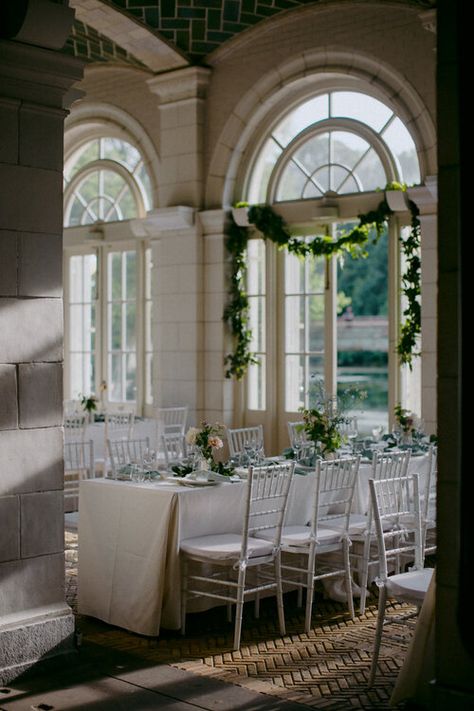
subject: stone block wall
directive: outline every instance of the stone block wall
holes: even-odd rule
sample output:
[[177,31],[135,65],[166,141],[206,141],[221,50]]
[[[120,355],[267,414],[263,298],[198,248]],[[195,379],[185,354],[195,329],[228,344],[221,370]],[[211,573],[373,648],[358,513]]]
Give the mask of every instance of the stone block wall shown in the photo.
[[66,89],[80,76],[81,68],[75,60],[59,58],[56,52],[5,41],[0,43],[0,289],[0,682],[8,681],[41,656],[55,653],[72,642],[73,616],[64,601],[63,468],[62,397],[63,325],[62,286],[62,214],[63,124],[66,113],[61,102]]

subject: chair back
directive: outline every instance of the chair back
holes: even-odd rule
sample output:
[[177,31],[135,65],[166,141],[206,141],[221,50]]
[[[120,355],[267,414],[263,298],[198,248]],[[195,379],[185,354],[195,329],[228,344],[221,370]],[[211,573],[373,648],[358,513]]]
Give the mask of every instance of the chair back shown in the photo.
[[187,450],[185,436],[181,433],[164,433],[161,438],[162,446],[167,468],[174,464],[180,463],[187,455]]
[[384,479],[405,477],[407,475],[411,452],[410,450],[402,451],[397,451],[390,452],[374,452],[372,462],[372,478],[377,479]]
[[132,439],[135,416],[133,412],[120,412],[116,413],[105,413],[105,439]]
[[72,441],[70,440],[80,441],[84,440],[85,431],[88,423],[88,415],[81,413],[76,413],[72,414],[64,415],[64,432],[66,441]]
[[132,439],[107,440],[107,448],[109,455],[112,472],[114,478],[120,473],[120,469],[132,463],[140,463],[146,451],[150,449],[150,437],[144,437],[146,438]]
[[337,528],[343,535],[347,535],[350,519],[351,509],[358,476],[360,461],[360,456],[331,460],[318,460],[316,464],[314,497],[311,526],[313,536],[317,541],[318,527],[331,528],[332,523],[337,524]]
[[288,421],[287,423],[290,445],[293,449],[295,443],[304,444],[310,442],[308,435],[302,427],[305,425],[305,421]]
[[422,516],[422,527],[424,555],[436,552],[436,522],[437,514],[436,510],[437,500],[437,449],[436,445],[430,445],[428,457],[428,471],[423,488],[423,490],[420,494],[421,498]]
[[428,459],[428,474],[426,478],[423,494],[421,495],[422,501],[422,517],[424,522],[436,523],[436,498],[437,476],[437,447],[434,445],[430,445]]
[[65,509],[66,513],[78,509],[79,484],[82,479],[93,478],[95,474],[94,467],[94,445],[92,440],[71,440],[64,443],[64,487]]
[[272,530],[272,540],[274,553],[278,552],[281,541],[281,533],[287,505],[289,491],[294,472],[295,463],[292,461],[287,463],[267,466],[249,467],[247,485],[247,494],[242,534],[241,562],[248,559],[248,537],[254,537],[266,530]]
[[71,400],[63,400],[63,412],[65,416],[73,415],[77,414],[81,414],[81,404],[79,400],[69,399]]
[[374,518],[379,560],[379,580],[384,582],[388,579],[389,562],[395,560],[398,568],[399,561],[414,560],[411,570],[422,570],[423,563],[421,512],[418,473],[408,476],[375,480],[370,478],[369,483],[373,520]]
[[240,428],[227,428],[227,437],[229,449],[229,453],[231,457],[235,457],[244,451],[245,444],[248,443],[255,449],[263,448],[264,441],[263,430],[263,425]]
[[185,434],[189,410],[188,406],[181,406],[177,407],[156,408],[157,442],[160,442],[162,434]]

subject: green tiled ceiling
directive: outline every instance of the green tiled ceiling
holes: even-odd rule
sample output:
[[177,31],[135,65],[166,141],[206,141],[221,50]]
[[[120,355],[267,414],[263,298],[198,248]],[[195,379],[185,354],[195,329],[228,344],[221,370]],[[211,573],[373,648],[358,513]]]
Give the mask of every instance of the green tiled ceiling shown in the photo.
[[80,21],[76,20],[73,25],[72,31],[63,50],[66,53],[72,55],[88,62],[109,61],[119,62],[133,65],[134,66],[143,66],[143,64],[121,47],[89,26]]
[[[260,22],[283,11],[309,4],[317,4],[320,0],[107,0],[103,3],[115,7],[126,16],[132,17],[147,27],[159,37],[166,39],[170,45],[179,49],[193,62],[199,63],[204,57],[234,36]],[[76,21],[65,50],[89,61],[98,61],[117,60],[137,65],[141,64],[134,57],[83,23]],[[437,0],[394,0],[397,2],[426,9],[434,6]]]
[[[117,6],[124,12],[133,16],[183,51],[191,60],[198,61],[235,35],[269,17],[289,9],[308,4],[315,4],[319,0],[109,0],[109,4]],[[432,0],[405,0],[406,4],[427,8],[433,6]]]

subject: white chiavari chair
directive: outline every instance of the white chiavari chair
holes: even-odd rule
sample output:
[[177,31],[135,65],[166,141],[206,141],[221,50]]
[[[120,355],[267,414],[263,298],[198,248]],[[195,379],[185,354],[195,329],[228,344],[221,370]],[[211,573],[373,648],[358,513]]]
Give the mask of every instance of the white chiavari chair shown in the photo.
[[264,441],[263,425],[259,425],[241,428],[227,428],[227,438],[229,449],[230,458],[238,458],[245,450],[246,446],[250,447],[253,451],[259,451],[263,455]]
[[[433,574],[433,569],[423,567],[423,549],[421,511],[418,474],[409,476],[369,481],[371,505],[375,527],[378,553],[379,569],[376,581],[379,591],[378,611],[372,659],[369,677],[369,686],[373,686],[385,619],[387,597],[416,606],[416,612],[410,611],[395,619],[391,614],[390,622],[401,622],[417,613],[422,604]],[[388,574],[391,568],[398,569],[398,561],[410,559],[414,562],[407,572]]]
[[94,448],[93,441],[70,440],[64,442],[64,509],[65,513],[73,512],[78,510],[79,485],[81,480],[94,477]]
[[[206,597],[236,606],[234,630],[234,650],[240,649],[243,606],[246,598],[264,591],[275,590],[277,598],[278,617],[281,635],[285,634],[285,626],[282,588],[280,543],[282,526],[287,504],[289,490],[294,470],[294,462],[285,464],[261,467],[248,467],[247,492],[241,533],[225,532],[183,540],[180,547],[182,563],[182,619],[181,632],[185,634],[187,601],[191,596]],[[197,575],[188,569],[190,563],[204,564],[201,575]],[[255,582],[249,579],[248,573],[250,568],[258,569],[258,575]],[[261,537],[262,532],[271,530],[268,540]],[[211,564],[212,573],[205,567]]]
[[150,449],[150,437],[144,437],[146,438],[110,440],[107,440],[107,449],[110,461],[111,469],[113,478],[115,478],[131,464],[136,463],[141,465],[145,452]]

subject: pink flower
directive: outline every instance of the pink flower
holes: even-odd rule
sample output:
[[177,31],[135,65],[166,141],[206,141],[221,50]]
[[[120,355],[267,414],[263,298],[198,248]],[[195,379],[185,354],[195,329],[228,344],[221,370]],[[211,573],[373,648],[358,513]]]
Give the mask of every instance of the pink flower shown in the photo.
[[208,439],[208,443],[211,448],[215,449],[219,449],[223,447],[223,442],[219,437],[215,436],[210,436]]

